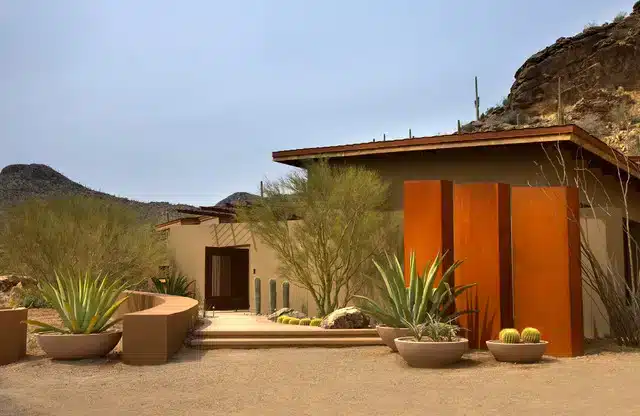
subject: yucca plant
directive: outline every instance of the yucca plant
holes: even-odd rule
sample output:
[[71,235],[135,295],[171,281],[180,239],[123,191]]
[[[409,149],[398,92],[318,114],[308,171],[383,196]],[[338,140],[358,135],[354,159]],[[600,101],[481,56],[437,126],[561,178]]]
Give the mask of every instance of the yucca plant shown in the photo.
[[151,279],[157,293],[179,296],[190,297],[196,296],[191,288],[195,281],[189,281],[187,277],[177,272],[161,277],[155,277]]
[[362,311],[386,326],[397,328],[408,328],[407,322],[412,322],[418,325],[427,322],[428,317],[436,318],[441,322],[449,322],[464,314],[474,312],[470,310],[450,312],[450,308],[458,295],[476,284],[470,284],[457,287],[453,287],[453,272],[463,263],[457,260],[444,272],[440,281],[436,284],[437,273],[443,261],[443,256],[438,254],[434,260],[425,267],[423,274],[419,275],[416,270],[415,254],[412,250],[410,257],[409,272],[410,280],[409,286],[405,287],[404,270],[396,255],[392,258],[386,255],[388,266],[384,268],[374,261],[375,265],[384,284],[381,294],[382,302],[378,303],[366,296],[355,296],[359,300],[358,305]]
[[87,334],[104,332],[122,319],[109,321],[116,310],[128,297],[119,298],[131,283],[107,274],[95,273],[88,271],[83,274],[65,273],[55,272],[55,279],[51,282],[46,280],[39,282],[38,287],[43,297],[58,313],[63,322],[64,328],[59,328],[46,323],[35,320],[27,320],[26,323],[39,327],[33,332],[56,332],[66,334]]

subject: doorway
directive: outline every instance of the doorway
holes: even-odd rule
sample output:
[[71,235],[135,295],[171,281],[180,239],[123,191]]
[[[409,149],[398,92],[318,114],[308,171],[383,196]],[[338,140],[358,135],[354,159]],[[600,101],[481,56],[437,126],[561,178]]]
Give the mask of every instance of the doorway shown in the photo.
[[205,308],[220,310],[249,310],[249,248],[229,247],[219,248],[205,247]]

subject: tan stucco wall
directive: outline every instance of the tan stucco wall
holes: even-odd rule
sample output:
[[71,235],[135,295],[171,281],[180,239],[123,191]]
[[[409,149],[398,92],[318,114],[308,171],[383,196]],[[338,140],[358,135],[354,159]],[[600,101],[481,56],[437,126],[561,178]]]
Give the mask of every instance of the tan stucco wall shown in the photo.
[[[546,154],[539,143],[462,149],[450,149],[427,152],[403,153],[347,158],[334,162],[335,165],[357,165],[378,171],[384,180],[390,182],[391,210],[402,211],[403,183],[408,180],[445,179],[460,183],[485,182],[500,182],[513,185],[528,186],[559,185],[560,181],[548,158],[557,157],[557,150],[552,147]],[[244,245],[250,247],[250,302],[252,311],[255,306],[253,284],[253,268],[256,276],[261,277],[262,291],[262,313],[266,312],[269,306],[268,283],[269,278],[277,277],[277,260],[273,252],[265,245],[253,237],[244,224],[218,224],[216,220],[197,225],[171,226],[169,243],[183,271],[196,280],[197,288],[201,293],[204,289],[204,252],[206,245],[219,247]],[[622,216],[619,184],[616,177],[599,175],[600,185],[592,179],[591,187],[601,189],[595,193],[596,205],[611,205],[606,221],[591,219],[583,223],[590,231],[590,243],[599,250],[602,261],[614,254],[614,267],[622,267]],[[585,335],[590,336],[606,334],[609,329],[605,319],[599,313],[597,300],[593,301],[589,291],[585,289],[584,297],[585,323]],[[297,309],[306,301],[311,314],[315,314],[315,305],[305,291],[291,285],[291,306]],[[632,189],[629,196],[629,217],[640,222],[640,195]],[[562,154],[570,172],[575,166],[572,161],[573,153],[564,149]],[[278,308],[282,303],[282,279],[278,279]],[[612,200],[610,204],[605,194]],[[587,201],[581,196],[582,203]]]
[[[216,220],[211,220],[198,225],[179,225],[171,227],[168,240],[169,247],[175,258],[178,266],[183,272],[196,281],[196,292],[203,295],[205,287],[205,247],[226,247],[241,246],[249,248],[249,273],[250,307],[251,311],[255,311],[254,278],[260,278],[261,288],[261,313],[269,313],[269,279],[275,278],[277,283],[277,308],[282,308],[282,284],[284,280],[278,276],[278,261],[275,253],[258,238],[254,237],[244,223],[220,223]],[[316,312],[316,306],[307,291],[290,283],[290,307],[301,310],[306,303],[308,312],[313,316]]]

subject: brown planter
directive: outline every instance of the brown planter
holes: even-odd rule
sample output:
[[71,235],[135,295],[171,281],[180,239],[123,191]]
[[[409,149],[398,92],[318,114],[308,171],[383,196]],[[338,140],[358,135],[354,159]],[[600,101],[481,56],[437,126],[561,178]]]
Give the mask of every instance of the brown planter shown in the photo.
[[541,341],[538,343],[512,343],[514,344],[504,343],[496,340],[494,341],[486,341],[486,345],[491,353],[497,361],[517,363],[532,363],[540,361],[546,349],[548,342],[546,341]]
[[401,337],[405,337],[409,335],[409,328],[395,328],[386,326],[382,326],[378,325],[376,329],[379,335],[382,340],[392,351],[397,352],[398,350],[395,344],[395,339]]
[[40,346],[51,359],[67,360],[102,357],[106,355],[115,348],[122,336],[121,330],[100,333],[88,334],[38,334],[37,339]]
[[17,361],[26,356],[27,334],[27,324],[22,321],[27,320],[28,312],[27,308],[18,308],[14,309],[0,309],[0,365],[9,364]]
[[461,358],[468,348],[468,340],[463,338],[456,341],[448,342],[428,342],[422,341],[418,342],[414,341],[413,337],[402,337],[394,339],[399,353],[409,366],[421,368],[433,368],[446,366],[458,362]]

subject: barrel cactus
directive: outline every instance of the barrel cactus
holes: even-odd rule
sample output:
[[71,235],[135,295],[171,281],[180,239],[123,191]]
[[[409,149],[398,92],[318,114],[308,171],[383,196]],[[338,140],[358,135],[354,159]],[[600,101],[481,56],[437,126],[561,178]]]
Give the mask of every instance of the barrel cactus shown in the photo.
[[288,324],[293,325],[299,325],[300,321],[300,319],[296,318],[291,318],[288,320]]
[[528,328],[523,329],[521,334],[521,338],[522,342],[527,343],[538,343],[540,342],[541,336],[540,331],[535,328],[530,327],[526,327]]
[[288,316],[284,316],[286,317],[283,317],[282,322],[284,324],[288,324],[289,322],[292,318]]
[[254,287],[255,309],[255,313],[258,315],[262,314],[261,313],[261,281],[259,277],[254,278]]
[[323,319],[315,318],[310,321],[310,326],[320,327],[322,320]]
[[512,344],[519,343],[520,341],[520,336],[519,332],[515,329],[511,328],[508,328],[501,330],[499,334],[499,340],[504,343]]
[[283,308],[289,308],[289,293],[290,285],[288,281],[284,281],[282,284],[283,298]]
[[305,326],[309,326],[311,322],[311,319],[309,318],[302,318],[304,319],[300,319],[299,325]]
[[277,323],[283,323],[284,318],[287,317],[286,315],[282,315],[277,318]]
[[276,294],[277,296],[276,289],[276,280],[274,279],[270,279],[269,282],[269,293],[270,309],[270,313],[272,313],[276,311]]

